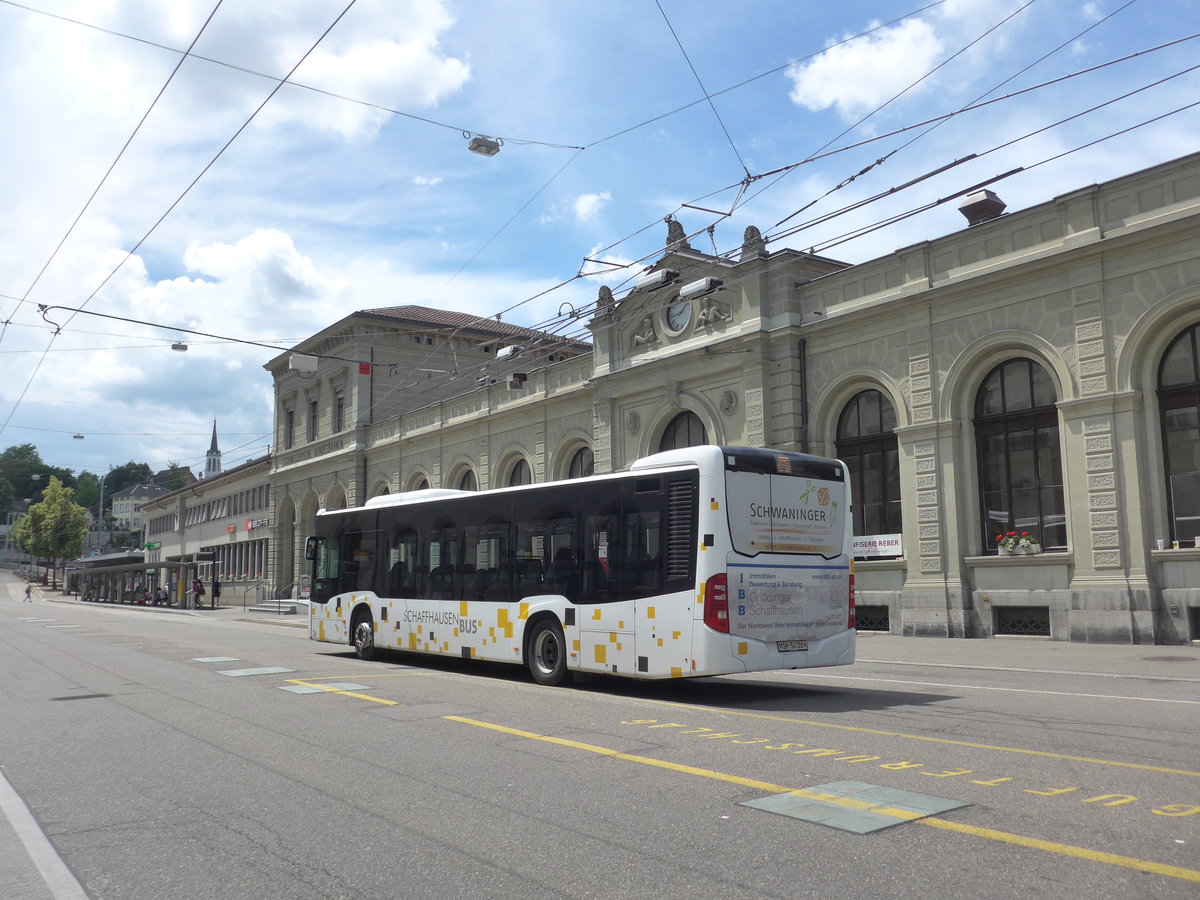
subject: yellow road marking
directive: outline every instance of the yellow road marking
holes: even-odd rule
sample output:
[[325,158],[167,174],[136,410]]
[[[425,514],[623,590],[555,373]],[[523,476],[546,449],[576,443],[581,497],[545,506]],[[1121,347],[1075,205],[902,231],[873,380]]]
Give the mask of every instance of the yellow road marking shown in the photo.
[[784,716],[725,709],[678,702],[630,697],[624,697],[625,700],[651,705],[685,709],[715,714],[775,721],[880,736],[893,737],[916,741],[1069,761],[1200,778],[1200,771],[1176,769],[1145,764],[1070,755],[1005,746],[910,734],[906,733],[800,719]]
[[[596,745],[534,733],[496,724],[448,714],[443,719],[528,739],[577,749],[612,758],[752,788],[771,793],[787,793],[836,803],[853,808],[859,801],[848,798],[839,798],[806,789],[795,789],[759,780],[627,753]],[[1067,856],[1200,883],[1200,871],[1025,836],[1001,831],[962,824],[932,816],[915,819],[915,822],[935,828]],[[889,808],[872,811],[898,818],[908,818],[915,814],[905,810]]]
[[918,821],[932,827],[1054,853],[1194,882],[1200,882],[1200,871],[1099,851],[958,823],[933,817]]
[[370,701],[390,706],[394,706],[403,705],[398,702],[359,693],[332,688],[315,682],[298,679],[291,679],[288,683],[314,688],[327,692]]

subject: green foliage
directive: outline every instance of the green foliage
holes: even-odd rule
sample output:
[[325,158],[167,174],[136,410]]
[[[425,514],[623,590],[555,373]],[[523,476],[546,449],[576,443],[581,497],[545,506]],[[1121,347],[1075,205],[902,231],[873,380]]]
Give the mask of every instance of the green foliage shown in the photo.
[[41,501],[32,505],[27,513],[14,526],[13,535],[19,546],[36,558],[54,561],[81,556],[87,530],[87,515],[85,510],[73,502],[73,489],[64,486],[57,477],[51,476]]
[[11,493],[5,501],[4,489],[0,486],[0,513],[7,512],[13,500],[38,500],[52,477],[67,487],[74,487],[77,479],[71,470],[47,465],[33,444],[13,445],[0,453],[0,480],[5,481],[10,485]]

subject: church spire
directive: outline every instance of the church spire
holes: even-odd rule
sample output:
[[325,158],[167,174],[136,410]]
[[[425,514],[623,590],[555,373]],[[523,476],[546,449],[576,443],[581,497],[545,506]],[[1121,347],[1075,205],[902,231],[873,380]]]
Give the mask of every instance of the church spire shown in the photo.
[[204,478],[207,479],[221,473],[221,452],[218,446],[216,422],[214,418],[212,437],[210,447],[206,455]]

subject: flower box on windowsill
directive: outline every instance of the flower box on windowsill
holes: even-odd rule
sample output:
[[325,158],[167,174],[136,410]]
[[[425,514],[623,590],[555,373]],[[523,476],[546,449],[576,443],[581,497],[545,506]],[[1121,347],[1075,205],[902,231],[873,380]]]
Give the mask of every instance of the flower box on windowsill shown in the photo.
[[1023,546],[1019,545],[1009,548],[1002,546],[997,546],[997,554],[1002,557],[1017,556],[1024,556],[1037,555],[1042,553],[1041,545],[1036,543]]

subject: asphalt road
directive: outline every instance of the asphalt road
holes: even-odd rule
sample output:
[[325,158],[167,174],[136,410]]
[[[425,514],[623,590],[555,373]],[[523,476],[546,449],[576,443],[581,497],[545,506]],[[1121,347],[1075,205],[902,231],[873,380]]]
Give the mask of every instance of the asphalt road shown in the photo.
[[1200,648],[1060,644],[1036,640],[951,641],[862,634],[854,667],[663,683],[595,679],[567,688],[536,687],[523,669],[405,655],[365,664],[334,645],[312,643],[292,619],[258,620],[238,609],[193,613],[43,600],[21,603],[22,586],[4,571],[0,586],[0,898],[43,898],[750,897],[1196,898],[1200,891]]

